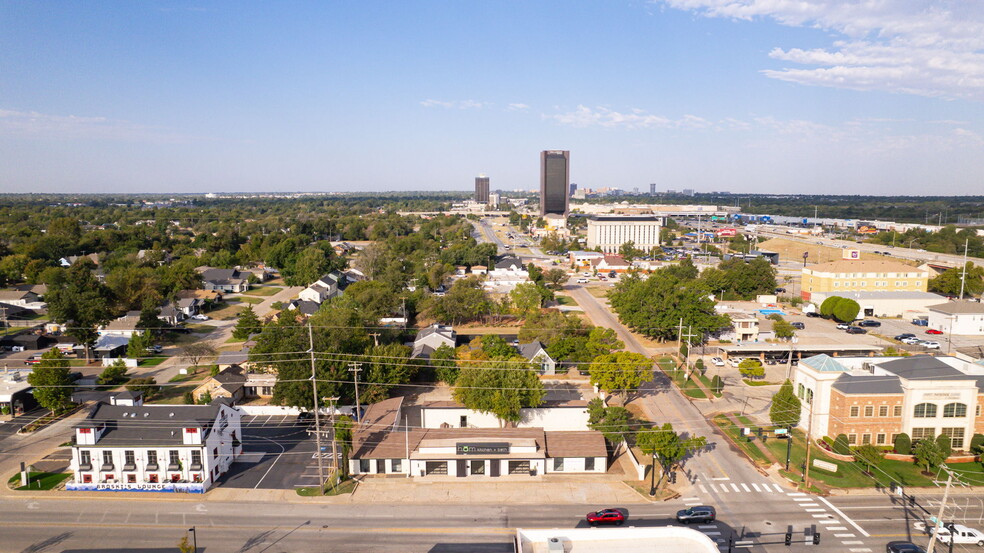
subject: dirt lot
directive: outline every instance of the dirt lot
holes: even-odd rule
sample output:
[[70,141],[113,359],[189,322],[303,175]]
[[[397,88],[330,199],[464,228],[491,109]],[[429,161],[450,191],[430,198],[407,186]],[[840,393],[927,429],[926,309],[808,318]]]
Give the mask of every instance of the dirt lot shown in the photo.
[[[758,249],[772,251],[779,253],[782,260],[801,260],[804,252],[809,252],[808,263],[824,263],[842,259],[842,249],[825,246],[814,243],[808,243],[780,238],[772,238],[759,244]],[[863,260],[880,259],[890,259],[898,262],[907,263],[907,261],[896,257],[888,257],[868,252],[862,252],[861,256]]]

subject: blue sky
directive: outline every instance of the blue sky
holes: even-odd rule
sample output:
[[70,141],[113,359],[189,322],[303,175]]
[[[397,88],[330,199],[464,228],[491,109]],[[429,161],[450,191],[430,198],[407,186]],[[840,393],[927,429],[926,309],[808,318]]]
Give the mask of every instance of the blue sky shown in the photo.
[[760,193],[984,194],[984,3],[961,1],[787,0],[531,1],[447,2],[5,2],[0,6],[0,190],[11,192],[155,192],[469,190],[477,174],[489,175],[493,189],[537,188],[540,149],[570,149],[572,180],[585,187],[682,189]]

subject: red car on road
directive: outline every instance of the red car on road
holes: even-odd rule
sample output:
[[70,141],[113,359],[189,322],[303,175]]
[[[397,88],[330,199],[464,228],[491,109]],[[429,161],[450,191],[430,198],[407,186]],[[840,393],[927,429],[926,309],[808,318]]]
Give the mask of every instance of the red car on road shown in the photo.
[[938,335],[942,335],[943,331],[935,329],[928,329],[924,332],[927,334]]
[[619,510],[615,509],[605,509],[595,512],[591,512],[586,515],[586,520],[589,525],[608,524],[622,525],[626,518],[625,514]]

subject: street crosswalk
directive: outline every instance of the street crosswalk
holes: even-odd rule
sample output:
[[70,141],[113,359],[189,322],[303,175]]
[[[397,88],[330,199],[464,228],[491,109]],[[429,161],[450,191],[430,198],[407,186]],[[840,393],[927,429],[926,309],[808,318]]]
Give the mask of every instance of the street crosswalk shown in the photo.
[[[784,497],[792,501],[800,511],[814,521],[814,531],[829,540],[835,540],[851,553],[871,553],[872,549],[863,541],[870,536],[864,530],[828,501],[824,498],[800,492],[792,492],[776,483],[766,482],[734,482],[727,478],[702,478],[698,476],[695,480],[692,488],[693,496],[682,498],[683,503],[688,506],[711,504],[713,495],[750,494],[768,495],[775,499]],[[722,550],[727,550],[728,546],[727,540],[722,538],[714,526],[708,526],[708,531],[702,526],[698,528],[716,541]],[[748,548],[754,545],[753,541],[739,541],[732,546],[738,548]],[[813,533],[803,534],[803,543],[807,545],[812,544]]]

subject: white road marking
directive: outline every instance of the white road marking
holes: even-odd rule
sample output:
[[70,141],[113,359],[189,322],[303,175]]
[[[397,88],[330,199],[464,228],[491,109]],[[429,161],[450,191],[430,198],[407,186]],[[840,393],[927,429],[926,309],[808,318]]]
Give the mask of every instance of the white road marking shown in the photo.
[[716,481],[723,481],[730,480],[730,477],[714,477],[716,478],[712,478],[709,480]]
[[870,548],[852,548],[848,550],[852,553],[868,553],[872,551]]
[[817,521],[821,524],[835,524],[839,522],[835,519],[826,519]]
[[731,483],[731,485],[735,492],[739,492],[741,491],[735,483]]
[[704,485],[698,485],[702,493],[709,493]]
[[840,526],[842,527],[831,527],[827,528],[828,530],[835,531],[844,531],[848,528]]
[[843,546],[844,545],[861,545],[865,542],[859,540],[856,540],[852,541],[842,541]]
[[757,484],[753,483],[752,482],[752,487],[754,488],[756,492],[761,492],[761,491]]
[[800,497],[805,496],[808,494],[801,492],[791,492],[786,494],[789,496],[792,497]]
[[836,538],[851,538],[856,537],[856,535],[851,533],[847,533],[849,534],[834,534],[835,539]]
[[[719,491],[715,486],[715,490],[726,493],[730,491],[725,485],[721,485]],[[714,487],[714,485],[711,486]]]
[[809,508],[804,510],[807,512],[826,512],[826,509],[821,508],[809,509]]
[[815,518],[821,519],[822,518],[826,518],[830,516],[826,514],[813,514],[812,516]]
[[804,497],[794,497],[793,500],[797,502],[812,502],[814,498]]
[[818,505],[817,503],[813,502],[799,502],[798,505],[805,508],[810,507],[817,507]]
[[819,496],[818,499],[827,505],[850,525],[855,527],[856,530],[865,537],[870,537],[870,535],[862,528],[850,518],[836,507],[824,498]]
[[747,492],[751,492],[751,490],[746,483],[741,483],[742,488]]

